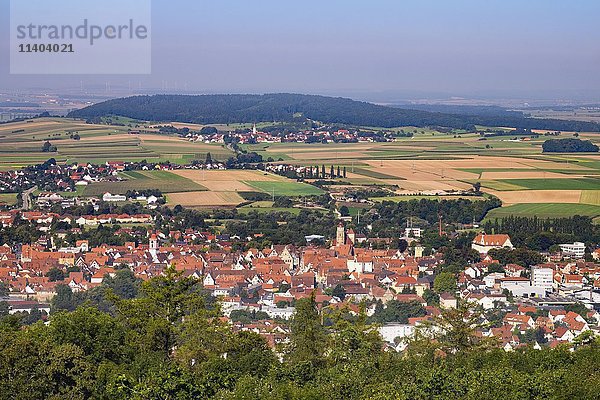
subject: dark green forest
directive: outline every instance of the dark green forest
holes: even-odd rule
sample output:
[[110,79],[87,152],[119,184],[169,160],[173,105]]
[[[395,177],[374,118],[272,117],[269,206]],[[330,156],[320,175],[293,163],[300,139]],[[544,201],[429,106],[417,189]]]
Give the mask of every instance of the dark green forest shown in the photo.
[[547,140],[542,144],[543,152],[550,152],[568,153],[579,152],[599,152],[599,147],[588,140],[584,140],[572,138],[566,138],[562,139],[553,139]]
[[471,313],[466,305],[444,311],[431,323],[444,329],[433,338],[416,335],[405,352],[386,351],[374,325],[370,325],[363,312],[356,316],[342,310],[323,314],[312,297],[296,301],[296,316],[289,325],[291,331],[289,342],[279,344],[274,352],[260,335],[246,331],[234,332],[219,316],[219,307],[203,290],[198,280],[180,277],[171,268],[167,274],[126,289],[127,281],[103,287],[72,312],[65,292],[53,302],[54,311],[48,325],[41,322],[23,328],[18,315],[4,316],[0,321],[0,399],[346,399],[597,399],[600,388],[597,366],[600,361],[600,349],[593,339],[577,340],[574,353],[566,348],[535,350],[530,347],[504,353],[492,340],[476,336],[480,315]]
[[525,129],[544,129],[560,131],[600,131],[600,124],[586,122],[528,118],[510,115],[464,115],[395,108],[347,99],[312,95],[290,94],[267,94],[261,95],[233,94],[231,95],[169,95],[135,96],[110,100],[68,113],[70,117],[90,119],[104,116],[119,115],[141,120],[156,121],[177,121],[202,124],[246,122],[289,122],[299,118],[307,118],[325,123],[383,127],[418,126],[440,126],[460,129],[473,130],[475,125],[498,126],[508,126]]

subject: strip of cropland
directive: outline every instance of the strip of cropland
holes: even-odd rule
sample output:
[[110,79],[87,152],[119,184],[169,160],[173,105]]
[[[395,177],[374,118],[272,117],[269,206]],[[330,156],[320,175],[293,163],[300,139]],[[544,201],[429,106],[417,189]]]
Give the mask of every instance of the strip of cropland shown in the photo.
[[[0,124],[0,169],[10,169],[42,162],[52,157],[61,162],[80,162],[103,163],[110,160],[160,162],[169,161],[175,163],[184,164],[194,160],[204,160],[207,153],[211,153],[212,159],[224,161],[234,153],[221,144],[194,142],[172,135],[160,134],[157,128],[132,126],[124,124],[118,125],[90,124],[84,121],[65,118],[38,118],[19,122]],[[58,150],[54,152],[43,152],[42,147],[47,140]],[[143,129],[143,133],[134,133],[138,129]]]
[[273,196],[287,196],[291,197],[323,194],[324,191],[314,186],[289,179],[278,175],[257,170],[177,170],[172,172],[205,188],[213,194],[192,193],[186,197],[179,193],[174,193],[167,197],[169,205],[185,204],[191,207],[230,206],[243,203],[244,199],[238,193],[256,191],[269,194]]

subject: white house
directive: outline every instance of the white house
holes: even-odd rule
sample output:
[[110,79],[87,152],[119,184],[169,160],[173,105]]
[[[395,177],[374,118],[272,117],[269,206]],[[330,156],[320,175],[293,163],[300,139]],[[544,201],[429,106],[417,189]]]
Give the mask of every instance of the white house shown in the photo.
[[502,294],[487,294],[485,295],[479,299],[477,299],[477,301],[483,308],[487,310],[495,308],[497,304],[502,303],[500,304],[504,304],[508,301],[507,300],[506,296]]
[[481,254],[487,254],[489,250],[493,249],[506,248],[512,249],[513,247],[509,235],[505,234],[495,234],[489,235],[482,233],[475,237],[472,243],[472,249],[476,250]]
[[127,200],[126,196],[122,195],[114,195],[108,192],[107,192],[102,196],[102,200],[106,202],[123,202]]
[[14,314],[18,312],[23,312],[30,313],[36,309],[43,312],[50,313],[50,305],[45,303],[38,303],[37,301],[27,300],[22,300],[12,299],[8,301],[9,314]]
[[381,326],[378,329],[379,332],[384,341],[388,343],[394,343],[396,338],[404,339],[413,336],[415,331],[415,326],[408,324],[389,323]]
[[441,293],[440,296],[440,307],[446,309],[452,308],[456,308],[457,306],[457,299],[454,294],[448,293]]
[[496,273],[491,273],[487,275],[483,278],[483,280],[488,288],[492,288],[496,285],[497,281],[501,280],[501,279],[505,278],[505,274],[500,272],[494,272]]
[[420,228],[407,227],[404,231],[404,237],[409,238],[413,237],[414,238],[420,238],[422,234],[422,229]]
[[270,306],[263,307],[263,311],[267,313],[271,318],[279,318],[287,320],[291,318],[293,316],[295,309],[294,307],[286,307],[280,308],[271,306]]

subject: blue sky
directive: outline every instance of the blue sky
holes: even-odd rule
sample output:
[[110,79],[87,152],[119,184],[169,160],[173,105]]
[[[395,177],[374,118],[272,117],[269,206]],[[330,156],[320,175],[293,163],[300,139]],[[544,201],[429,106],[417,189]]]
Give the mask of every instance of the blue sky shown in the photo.
[[158,88],[167,87],[172,91],[185,89],[206,92],[298,92],[347,95],[357,98],[387,97],[392,98],[453,96],[547,98],[582,98],[600,100],[600,23],[600,2],[592,0],[565,1],[548,0],[306,0],[293,2],[284,0],[152,0],[152,74],[120,76],[9,76],[8,71],[8,0],[0,0],[0,61],[0,88],[21,88],[40,86],[57,89],[79,86],[81,81],[88,86],[110,81],[113,86],[132,84]]

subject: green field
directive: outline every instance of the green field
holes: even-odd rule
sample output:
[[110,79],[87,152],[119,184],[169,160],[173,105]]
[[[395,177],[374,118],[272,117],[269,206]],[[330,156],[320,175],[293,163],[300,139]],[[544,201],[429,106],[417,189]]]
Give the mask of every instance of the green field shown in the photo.
[[[524,187],[504,181],[490,180],[482,180],[478,182],[480,182],[483,187],[489,188],[494,190],[503,191],[519,190],[523,190],[526,188]],[[475,181],[470,182],[475,184]]]
[[537,216],[541,218],[564,217],[568,217],[576,215],[589,216],[593,218],[600,216],[600,206],[584,204],[550,203],[545,204],[518,204],[494,209],[489,212],[485,219],[488,220],[501,219],[512,215],[517,216],[524,216],[528,217]]
[[101,182],[93,183],[87,186],[84,193],[89,196],[97,196],[109,192],[113,194],[123,194],[130,190],[136,190],[157,189],[164,193],[196,191],[204,191],[206,188],[188,179],[172,173],[168,171],[126,171],[119,175],[126,180],[113,182]]
[[[535,190],[600,190],[600,179],[594,178],[577,178],[573,179],[553,178],[551,179],[505,179],[498,181],[500,182],[526,189]],[[508,191],[512,189],[504,189]]]
[[287,196],[291,197],[317,195],[324,193],[324,191],[314,186],[304,183],[291,181],[287,182],[277,181],[278,182],[264,181],[245,181],[244,183],[260,191],[278,196]]

